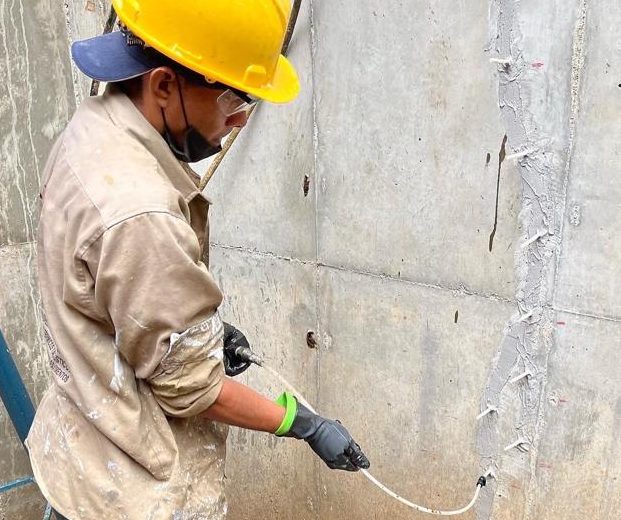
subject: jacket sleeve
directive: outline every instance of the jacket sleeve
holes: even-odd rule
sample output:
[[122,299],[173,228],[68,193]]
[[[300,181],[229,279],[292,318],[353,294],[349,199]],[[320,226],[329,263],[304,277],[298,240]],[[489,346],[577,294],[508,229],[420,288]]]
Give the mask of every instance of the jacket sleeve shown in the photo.
[[196,234],[185,220],[167,212],[148,212],[124,220],[106,230],[102,235],[87,251],[85,257],[94,285],[94,305],[97,311],[109,324],[121,357],[133,370],[137,379],[143,379],[148,382],[156,399],[166,414],[177,417],[198,415],[212,405],[220,392],[224,375],[222,360],[222,323],[217,310],[222,300],[222,294],[200,258],[201,252]]

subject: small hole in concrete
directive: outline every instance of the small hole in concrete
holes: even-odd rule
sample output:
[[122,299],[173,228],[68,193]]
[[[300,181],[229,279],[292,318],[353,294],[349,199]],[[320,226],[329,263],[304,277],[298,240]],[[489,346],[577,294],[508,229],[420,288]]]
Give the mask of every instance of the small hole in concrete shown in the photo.
[[306,342],[308,347],[311,348],[317,348],[317,340],[315,332],[311,330],[309,330],[306,335]]

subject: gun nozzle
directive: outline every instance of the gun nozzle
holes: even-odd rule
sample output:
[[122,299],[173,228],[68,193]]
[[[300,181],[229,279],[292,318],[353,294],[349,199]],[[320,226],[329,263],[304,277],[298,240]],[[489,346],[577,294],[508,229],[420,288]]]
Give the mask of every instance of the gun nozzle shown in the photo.
[[263,361],[261,357],[256,354],[248,347],[238,347],[235,352],[237,356],[238,356],[245,361],[255,364],[259,366],[263,366]]

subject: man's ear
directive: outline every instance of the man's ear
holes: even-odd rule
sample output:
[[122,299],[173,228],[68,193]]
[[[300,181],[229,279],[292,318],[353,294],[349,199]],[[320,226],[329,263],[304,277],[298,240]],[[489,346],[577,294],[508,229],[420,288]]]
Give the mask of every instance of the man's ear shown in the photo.
[[163,66],[155,69],[147,74],[145,88],[155,101],[161,108],[166,108],[172,95],[174,94],[179,87],[177,74],[169,67]]

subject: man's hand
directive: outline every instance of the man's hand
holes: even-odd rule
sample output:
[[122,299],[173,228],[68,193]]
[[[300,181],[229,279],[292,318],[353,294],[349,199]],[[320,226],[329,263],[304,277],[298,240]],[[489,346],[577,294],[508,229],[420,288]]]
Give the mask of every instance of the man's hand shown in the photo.
[[249,348],[249,344],[243,333],[231,325],[225,322],[224,325],[224,335],[223,339],[224,345],[224,364],[226,375],[231,377],[236,376],[242,373],[250,366],[250,362],[247,361],[238,356],[236,352],[240,347],[245,348]]
[[[281,435],[305,440],[316,454],[327,464],[329,468],[350,471],[356,471],[369,468],[370,464],[360,447],[352,438],[348,431],[339,421],[335,421],[324,418],[310,411],[296,400],[297,410],[290,428]],[[289,395],[289,399],[296,399]]]

